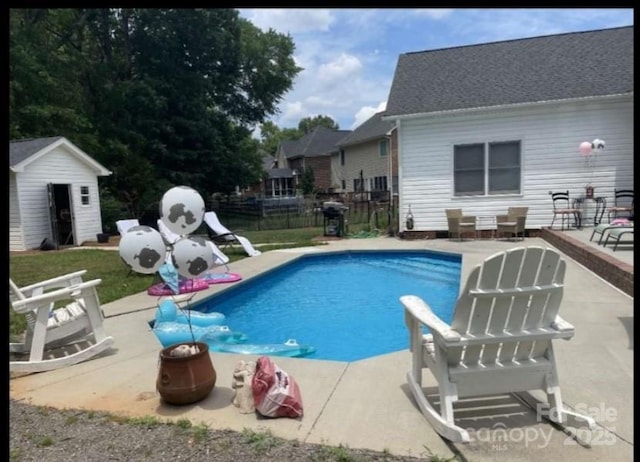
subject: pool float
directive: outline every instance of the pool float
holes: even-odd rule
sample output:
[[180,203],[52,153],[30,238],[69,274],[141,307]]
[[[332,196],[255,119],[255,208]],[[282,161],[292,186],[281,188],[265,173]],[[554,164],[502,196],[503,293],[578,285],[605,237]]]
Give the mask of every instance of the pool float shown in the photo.
[[[210,285],[206,281],[200,278],[195,278],[193,279],[182,279],[179,283],[179,294],[195,292],[207,289]],[[148,295],[156,296],[169,295],[176,295],[168,284],[161,282],[150,286],[147,291]]]
[[227,272],[223,273],[208,272],[203,275],[199,277],[201,279],[205,281],[209,284],[227,283],[234,282],[241,280],[242,276],[236,273]]
[[290,357],[300,357],[309,355],[315,352],[315,348],[309,345],[299,344],[293,339],[288,339],[285,343],[279,344],[250,344],[244,343],[234,344],[218,342],[207,342],[210,351],[227,353],[261,355],[266,355]]
[[162,345],[166,347],[173,344],[196,341],[208,343],[212,342],[225,343],[235,343],[247,341],[247,336],[243,333],[230,330],[228,326],[220,325],[213,325],[205,327],[200,326],[168,321],[169,322],[155,322],[153,326],[152,330]]
[[222,325],[226,318],[224,314],[218,312],[204,313],[196,310],[180,309],[177,307],[176,303],[169,299],[161,301],[156,310],[155,317],[155,323],[172,322],[183,324],[190,324],[193,326],[198,326],[205,327],[213,325]]

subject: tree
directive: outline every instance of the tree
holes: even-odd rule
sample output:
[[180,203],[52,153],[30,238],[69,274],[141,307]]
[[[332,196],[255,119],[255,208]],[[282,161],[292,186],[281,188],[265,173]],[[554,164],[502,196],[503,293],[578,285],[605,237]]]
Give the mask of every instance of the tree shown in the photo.
[[315,177],[314,172],[312,167],[305,167],[301,175],[300,187],[304,195],[315,194]]
[[30,9],[10,10],[10,133],[13,138],[58,135],[66,136],[114,172],[104,183],[115,198],[137,212],[150,201],[157,200],[167,185],[185,184],[195,188],[205,197],[214,192],[231,192],[236,185],[245,186],[261,177],[261,163],[257,143],[250,138],[253,128],[275,113],[282,96],[290,89],[299,69],[293,59],[294,44],[291,37],[273,31],[263,32],[239,16],[235,9]]
[[261,126],[261,146],[263,151],[271,155],[275,155],[281,141],[295,140],[300,138],[303,134],[298,129],[292,128],[285,128],[281,129],[272,122],[270,121],[265,121]]
[[339,125],[331,117],[323,115],[318,115],[314,117],[308,117],[304,118],[299,122],[298,126],[298,130],[304,134],[311,132],[316,126],[323,126],[330,129],[337,130],[339,129]]

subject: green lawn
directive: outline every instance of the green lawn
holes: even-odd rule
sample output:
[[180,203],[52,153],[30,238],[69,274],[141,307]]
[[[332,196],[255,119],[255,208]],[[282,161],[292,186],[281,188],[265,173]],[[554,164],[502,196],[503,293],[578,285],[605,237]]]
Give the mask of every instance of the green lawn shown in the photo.
[[[159,280],[157,275],[130,273],[129,269],[122,261],[117,251],[85,249],[70,249],[59,251],[45,251],[20,255],[15,254],[10,256],[10,277],[20,287],[75,271],[86,269],[87,273],[83,279],[87,280],[99,278],[103,281],[98,287],[98,292],[101,303],[107,303],[126,296],[145,291],[153,282]],[[323,235],[323,228],[308,228],[261,231],[247,231],[243,233],[254,245],[267,244],[259,246],[260,251],[317,245],[313,239]],[[22,333],[26,327],[26,321],[23,315],[19,315],[10,310],[10,334],[14,335]],[[241,248],[227,248],[223,250],[232,262],[248,257]]]

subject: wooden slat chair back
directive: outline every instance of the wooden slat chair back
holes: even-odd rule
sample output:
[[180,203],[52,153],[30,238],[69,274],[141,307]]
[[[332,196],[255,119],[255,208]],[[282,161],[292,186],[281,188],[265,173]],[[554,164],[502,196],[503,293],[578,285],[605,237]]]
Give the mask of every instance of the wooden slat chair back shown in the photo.
[[[558,316],[563,293],[566,264],[556,251],[535,246],[516,248],[495,254],[473,269],[457,301],[450,326],[435,316],[426,302],[415,296],[407,295],[400,298],[405,307],[405,320],[410,333],[411,367],[407,377],[412,393],[424,415],[442,436],[456,442],[469,442],[469,436],[467,431],[455,425],[453,403],[461,398],[543,389],[559,423],[566,422],[568,417],[594,426],[595,421],[563,409],[553,349],[552,339],[571,339],[575,328]],[[431,370],[438,382],[440,397],[440,412],[436,411],[428,401],[422,389],[422,371],[425,367]],[[427,326],[432,333],[425,335],[421,326]]]
[[[17,313],[25,315],[28,325],[24,342],[10,343],[9,350],[15,357],[10,359],[10,371],[30,373],[51,370],[87,360],[111,347],[114,338],[106,335],[103,324],[103,316],[96,288],[101,282],[100,278],[84,282],[81,277],[87,270],[82,270],[20,288],[9,278],[11,305]],[[53,309],[56,303],[66,303],[65,306]],[[18,358],[22,355],[28,355],[28,358]],[[56,348],[62,351],[55,352]]]

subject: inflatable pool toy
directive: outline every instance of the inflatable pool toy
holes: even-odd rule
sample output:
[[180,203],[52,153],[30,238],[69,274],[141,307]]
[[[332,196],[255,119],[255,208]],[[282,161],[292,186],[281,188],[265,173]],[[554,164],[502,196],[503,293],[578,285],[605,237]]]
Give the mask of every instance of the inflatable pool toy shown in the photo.
[[[206,281],[200,278],[195,278],[193,279],[182,279],[179,283],[179,294],[194,292],[207,289],[210,285]],[[169,295],[176,295],[171,289],[169,285],[161,282],[150,286],[147,291],[148,295],[156,296]]]
[[173,322],[188,325],[204,327],[215,325],[222,325],[226,318],[224,314],[217,312],[205,313],[195,310],[183,309],[179,309],[175,303],[171,300],[167,299],[162,301],[157,307],[155,315],[155,324],[167,322]]
[[315,348],[309,345],[299,345],[295,339],[288,339],[285,343],[279,344],[248,344],[246,343],[236,344],[217,342],[207,342],[210,351],[228,353],[241,354],[264,355],[291,357],[301,357],[309,355],[315,352]]
[[215,325],[204,327],[169,321],[170,322],[155,322],[153,326],[152,330],[160,342],[165,348],[173,344],[196,341],[209,343],[213,342],[220,343],[235,343],[247,341],[247,337],[244,333],[231,331],[228,326],[219,325]]
[[205,281],[209,284],[214,284],[235,282],[241,280],[242,276],[236,273],[232,273],[228,272],[224,273],[208,272],[198,277]]

